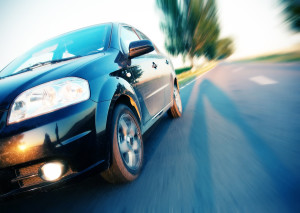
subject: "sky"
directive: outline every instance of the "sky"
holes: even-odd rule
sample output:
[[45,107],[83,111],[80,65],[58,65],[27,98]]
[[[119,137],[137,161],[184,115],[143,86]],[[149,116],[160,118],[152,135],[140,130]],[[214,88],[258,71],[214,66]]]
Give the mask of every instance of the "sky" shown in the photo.
[[221,28],[221,37],[225,37],[229,36],[234,39],[236,50],[234,54],[231,58],[234,59],[241,58],[279,51],[299,46],[300,42],[300,33],[296,34],[291,31],[288,24],[286,24],[284,14],[282,14],[283,5],[279,4],[280,0],[217,0],[218,12],[219,20]]
[[[126,23],[135,27],[147,35],[163,53],[167,53],[164,47],[164,36],[159,27],[160,20],[159,11],[155,4],[155,0],[42,0],[0,0],[0,69],[3,68],[15,58],[37,44],[60,34],[80,28],[101,23],[114,21]],[[231,36],[235,42],[235,53],[230,57],[233,59],[271,52],[288,48],[300,43],[300,35],[292,33],[284,23],[283,17],[280,13],[281,9],[278,5],[278,0],[216,0],[219,13],[219,20],[221,28],[221,37]],[[179,58],[172,58],[175,67],[179,67],[184,66]]]

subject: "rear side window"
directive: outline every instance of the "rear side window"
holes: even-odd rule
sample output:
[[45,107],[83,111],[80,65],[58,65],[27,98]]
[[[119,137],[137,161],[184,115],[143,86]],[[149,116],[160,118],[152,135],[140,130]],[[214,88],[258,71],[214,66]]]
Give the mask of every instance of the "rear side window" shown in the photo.
[[128,53],[129,51],[129,45],[131,42],[140,40],[136,33],[132,30],[132,28],[128,26],[122,26],[121,29],[121,44],[123,49],[125,53]]

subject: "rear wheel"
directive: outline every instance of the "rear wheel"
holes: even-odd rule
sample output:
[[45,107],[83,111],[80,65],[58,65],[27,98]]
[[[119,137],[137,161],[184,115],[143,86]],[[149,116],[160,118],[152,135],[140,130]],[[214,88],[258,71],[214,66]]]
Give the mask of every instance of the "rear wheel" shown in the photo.
[[182,113],[182,104],[180,95],[179,90],[179,89],[175,83],[173,91],[173,104],[171,108],[169,109],[168,113],[172,118],[176,118],[181,117]]
[[135,116],[131,110],[126,105],[120,104],[115,107],[113,117],[113,121],[109,130],[110,134],[110,139],[112,142],[112,159],[110,168],[105,171],[101,173],[102,177],[109,182],[114,183],[130,182],[137,178],[141,170],[143,162],[143,144],[141,132],[139,124]]

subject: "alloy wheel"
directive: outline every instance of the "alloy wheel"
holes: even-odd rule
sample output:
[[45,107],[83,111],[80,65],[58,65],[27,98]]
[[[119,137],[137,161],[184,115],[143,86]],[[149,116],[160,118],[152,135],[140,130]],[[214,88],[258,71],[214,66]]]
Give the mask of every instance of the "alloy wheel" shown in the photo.
[[174,99],[178,109],[181,114],[182,112],[182,105],[181,98],[179,92],[179,91],[175,85],[174,87]]
[[136,125],[136,124],[133,119],[129,114],[125,113],[120,116],[120,118],[118,122],[118,143],[121,156],[123,160],[123,161],[129,169],[134,170],[138,169],[140,166],[142,158],[141,140],[141,136]]

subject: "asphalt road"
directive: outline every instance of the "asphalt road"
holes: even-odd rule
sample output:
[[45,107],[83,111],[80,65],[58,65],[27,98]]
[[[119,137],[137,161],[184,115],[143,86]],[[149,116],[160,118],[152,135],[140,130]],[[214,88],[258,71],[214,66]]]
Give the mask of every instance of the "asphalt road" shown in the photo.
[[184,108],[183,118],[172,120],[166,116],[148,133],[145,139],[145,164],[141,176],[133,183],[122,185],[112,185],[105,182],[97,175],[88,178],[74,185],[53,191],[16,199],[0,204],[0,212],[78,212],[252,212],[300,212],[300,64],[265,64],[223,63],[180,90]]

